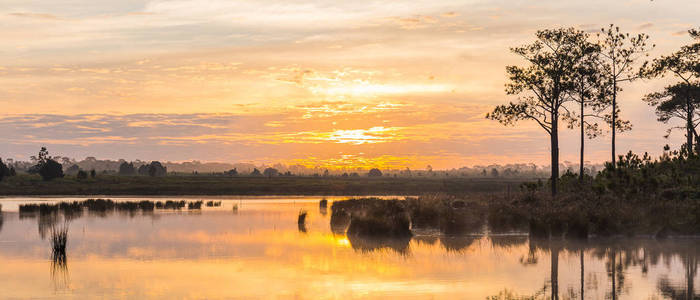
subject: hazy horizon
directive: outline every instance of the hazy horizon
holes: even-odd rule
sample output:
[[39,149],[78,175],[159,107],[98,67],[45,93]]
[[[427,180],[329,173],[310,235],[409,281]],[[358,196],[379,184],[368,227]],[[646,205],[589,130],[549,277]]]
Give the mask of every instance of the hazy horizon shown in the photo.
[[[77,158],[92,156],[102,159],[223,162],[274,163],[345,167],[422,168],[429,164],[438,170],[486,164],[531,163],[549,164],[549,145],[546,134],[534,123],[522,122],[516,127],[505,127],[483,116],[495,106],[517,98],[505,95],[506,65],[524,65],[508,48],[532,42],[537,29],[573,26],[592,33],[613,22],[629,33],[645,32],[656,46],[649,59],[670,53],[691,41],[685,31],[697,26],[698,1],[599,1],[577,2],[545,1],[455,1],[440,3],[433,1],[359,1],[351,3],[288,1],[212,1],[174,0],[75,3],[71,1],[12,1],[0,3],[0,19],[5,26],[1,40],[0,93],[4,110],[0,115],[0,152],[4,158],[26,160],[45,145],[51,154]],[[654,79],[625,84],[619,98],[623,117],[633,122],[633,130],[618,136],[618,155],[631,151],[659,156],[665,143],[677,148],[684,140],[683,133],[675,132],[668,140],[662,137],[670,126],[657,122],[653,109],[641,101],[642,95],[659,90],[673,79]],[[588,142],[586,160],[596,165],[609,159],[609,134]],[[561,132],[561,161],[578,161],[578,132],[567,130]]]

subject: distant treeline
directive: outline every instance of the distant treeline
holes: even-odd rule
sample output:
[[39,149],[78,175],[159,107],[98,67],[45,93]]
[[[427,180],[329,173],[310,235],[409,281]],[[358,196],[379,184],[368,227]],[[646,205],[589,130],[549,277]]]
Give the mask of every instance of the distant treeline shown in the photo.
[[[403,177],[458,177],[481,178],[545,178],[550,176],[550,167],[529,163],[498,165],[499,164],[480,165],[442,170],[435,170],[429,165],[422,169],[413,170],[409,168],[399,169],[365,169],[361,168],[351,169],[337,169],[309,168],[299,165],[293,165],[275,164],[270,166],[245,163],[215,163],[194,161],[181,163],[152,161],[100,160],[90,157],[80,161],[63,156],[49,156],[46,148],[42,148],[39,156],[32,156],[31,161],[17,161],[12,159],[0,160],[0,168],[6,166],[5,176],[12,176],[18,172],[22,173],[37,174],[40,166],[48,160],[54,161],[61,166],[63,175],[74,176],[81,178],[94,177],[100,174],[131,176],[200,175],[229,176],[262,176],[266,177],[287,176],[300,176],[323,177],[333,176],[344,177],[380,176]],[[584,173],[592,175],[605,168],[603,164],[596,165],[584,164]],[[580,165],[566,161],[559,166],[562,174],[570,170],[578,170]]]

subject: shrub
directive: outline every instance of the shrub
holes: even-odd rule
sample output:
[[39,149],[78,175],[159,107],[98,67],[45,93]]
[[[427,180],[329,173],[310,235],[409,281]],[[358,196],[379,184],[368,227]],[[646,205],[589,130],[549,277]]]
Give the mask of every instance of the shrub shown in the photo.
[[370,170],[368,174],[368,177],[380,177],[382,176],[382,172],[378,169],[376,168],[374,168]]
[[43,180],[48,181],[56,178],[60,178],[64,177],[62,166],[61,164],[57,162],[52,159],[47,159],[46,162],[41,165],[39,169],[39,173]]
[[137,171],[133,164],[133,163],[122,162],[119,167],[119,169],[118,174],[124,176],[131,176],[136,175]]

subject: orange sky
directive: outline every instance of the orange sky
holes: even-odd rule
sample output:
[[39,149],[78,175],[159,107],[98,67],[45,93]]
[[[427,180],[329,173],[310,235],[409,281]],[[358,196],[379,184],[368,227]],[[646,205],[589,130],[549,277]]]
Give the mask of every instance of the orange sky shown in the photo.
[[[188,160],[357,166],[449,168],[475,164],[548,161],[548,143],[544,132],[528,122],[511,129],[483,118],[492,106],[511,100],[503,91],[506,65],[522,63],[507,48],[532,41],[536,29],[571,25],[591,32],[612,22],[631,32],[647,32],[657,46],[652,56],[662,55],[690,42],[684,31],[697,25],[698,1],[463,1],[299,1],[156,0],[152,1],[7,1],[0,4],[0,104],[0,157],[25,159],[45,144],[53,154],[66,156],[181,161]],[[668,80],[653,80],[627,85],[620,99],[624,117],[634,122],[634,130],[619,137],[619,152],[630,150],[659,154],[664,144],[678,145],[684,138],[678,133],[664,140],[666,126],[655,121],[654,111],[639,100],[641,96],[664,86]],[[574,131],[563,132],[562,159],[575,161],[578,147]],[[590,161],[598,163],[608,158],[607,137],[590,142]]]

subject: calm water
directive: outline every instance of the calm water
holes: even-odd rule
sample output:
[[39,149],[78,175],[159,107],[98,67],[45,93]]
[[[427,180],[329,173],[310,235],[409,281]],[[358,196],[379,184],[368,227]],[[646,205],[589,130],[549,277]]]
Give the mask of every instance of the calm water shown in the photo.
[[[0,199],[3,213],[0,223],[0,298],[62,298],[259,299],[388,299],[393,298],[438,299],[550,299],[554,296],[562,299],[700,299],[700,281],[697,275],[700,239],[680,239],[660,241],[648,239],[614,239],[590,241],[586,243],[529,240],[526,235],[492,235],[487,230],[467,236],[447,237],[428,232],[420,233],[409,241],[350,241],[341,233],[333,233],[329,225],[330,211],[324,212],[318,208],[319,197],[289,198],[258,197],[254,198],[216,198],[224,201],[221,207],[203,207],[201,211],[155,211],[152,215],[117,213],[105,215],[86,214],[68,221],[68,240],[65,263],[52,261],[50,228],[52,223],[64,221],[43,217],[20,216],[17,205],[28,202],[85,200],[81,198],[48,199],[12,198]],[[297,215],[302,208],[309,212],[306,229],[297,226]],[[202,198],[134,198],[128,200],[197,200]]]

